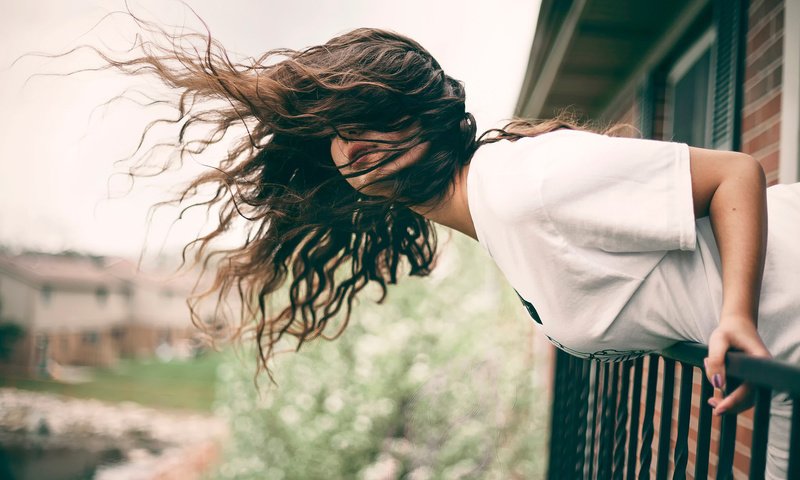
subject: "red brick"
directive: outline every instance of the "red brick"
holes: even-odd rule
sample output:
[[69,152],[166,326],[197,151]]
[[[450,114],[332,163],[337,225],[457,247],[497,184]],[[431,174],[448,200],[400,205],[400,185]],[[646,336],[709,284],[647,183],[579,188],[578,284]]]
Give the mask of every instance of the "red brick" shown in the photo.
[[779,141],[780,122],[776,122],[773,126],[744,143],[743,151],[752,155],[765,148],[777,145]]
[[768,153],[757,156],[755,157],[761,164],[764,169],[766,174],[769,175],[773,172],[777,172],[779,169],[779,149],[776,148],[772,151]]
[[769,22],[765,22],[755,29],[751,29],[748,33],[747,53],[748,57],[757,50],[763,47],[773,34],[774,30],[774,20],[770,20]]
[[783,55],[783,34],[771,37],[768,42],[766,47],[758,55],[752,55],[747,59],[746,68],[753,71],[752,75],[756,76],[761,72],[766,70],[769,66],[777,61],[782,59]]
[[[746,114],[743,119],[742,128],[743,134],[746,135],[752,129],[780,115],[781,99],[781,93],[777,92],[773,98],[769,100],[761,106],[751,113]],[[745,106],[745,113],[748,110]]]
[[783,0],[770,0],[757,4],[751,5],[749,16],[749,20],[750,28],[757,29],[762,22],[768,21],[768,17],[775,12],[783,9]]
[[745,107],[757,102],[762,99],[774,90],[779,88],[782,82],[781,76],[782,74],[782,64],[779,64],[766,75],[748,88],[746,85],[744,96]]

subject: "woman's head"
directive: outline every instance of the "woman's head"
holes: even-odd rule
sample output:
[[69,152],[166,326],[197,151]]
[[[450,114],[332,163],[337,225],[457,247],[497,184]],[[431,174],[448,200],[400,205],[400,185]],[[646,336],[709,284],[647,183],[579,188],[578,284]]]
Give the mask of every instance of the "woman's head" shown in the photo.
[[[447,75],[432,55],[414,40],[387,30],[360,28],[336,37],[322,45],[310,48],[280,64],[273,73],[275,80],[293,91],[291,104],[287,105],[289,129],[302,125],[299,136],[320,135],[331,140],[330,158],[320,160],[336,167],[345,180],[361,195],[382,197],[389,203],[397,203],[403,206],[442,201],[458,169],[468,161],[475,148],[475,122],[465,110],[465,91],[462,83]],[[369,161],[358,161],[361,156],[368,156]]]

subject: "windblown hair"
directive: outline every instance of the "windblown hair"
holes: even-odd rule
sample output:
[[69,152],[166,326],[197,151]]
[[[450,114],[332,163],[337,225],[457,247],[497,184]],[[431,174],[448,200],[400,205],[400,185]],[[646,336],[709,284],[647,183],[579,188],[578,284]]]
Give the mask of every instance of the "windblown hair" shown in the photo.
[[[216,293],[218,302],[232,292],[242,301],[236,332],[253,331],[258,345],[259,365],[274,380],[268,364],[279,341],[286,335],[297,338],[297,347],[316,337],[337,338],[347,325],[355,296],[372,281],[381,288],[380,303],[386,298],[387,285],[396,283],[405,264],[409,275],[428,276],[435,264],[438,240],[432,222],[407,207],[414,205],[434,205],[451,195],[454,177],[481,145],[502,140],[512,141],[562,128],[589,129],[564,116],[542,121],[518,119],[476,137],[475,118],[465,110],[464,83],[447,75],[431,54],[417,42],[393,31],[361,27],[304,50],[273,49],[258,58],[237,62],[208,32],[174,35],[134,16],[143,34],[156,38],[149,41],[140,36],[126,56],[95,50],[110,67],[130,74],[154,76],[180,95],[172,103],[178,118],[161,120],[182,125],[172,144],[180,157],[200,153],[222,140],[233,127],[246,127],[246,134],[233,144],[218,165],[192,180],[173,202],[196,198],[200,189],[211,187],[214,197],[195,204],[217,212],[215,229],[184,247],[183,261],[190,246],[198,247],[194,259],[206,269],[216,257],[213,286],[189,299],[193,322],[203,329],[214,329],[197,312],[198,301]],[[393,195],[387,198],[366,195],[351,187],[331,159],[330,144],[335,135],[352,141],[351,131],[411,131],[407,138],[361,154],[381,152],[380,162],[355,176],[389,162],[421,142],[431,142],[425,155],[418,161],[379,180],[390,184]],[[212,241],[243,219],[247,234],[238,248],[211,250]],[[266,305],[288,281],[288,303],[273,313]],[[328,323],[342,311],[342,325],[331,337],[323,333]],[[201,138],[189,138],[198,128],[205,133]]]

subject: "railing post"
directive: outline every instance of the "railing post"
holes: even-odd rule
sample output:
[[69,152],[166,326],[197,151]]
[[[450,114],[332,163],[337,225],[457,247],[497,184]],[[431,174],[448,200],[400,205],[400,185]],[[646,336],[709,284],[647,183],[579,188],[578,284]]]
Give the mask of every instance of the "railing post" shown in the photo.
[[688,444],[689,428],[691,412],[691,402],[692,396],[694,367],[686,362],[680,362],[681,368],[678,419],[678,426],[676,436],[676,444],[674,454],[674,480],[684,480],[686,477],[686,471],[688,460]]
[[655,401],[659,364],[659,357],[655,355],[650,355],[648,366],[647,383],[645,398],[645,404],[644,421],[642,429],[642,441],[640,457],[640,464],[639,479],[646,480],[650,478],[650,468],[652,457],[652,442],[654,435],[654,417]]
[[597,423],[600,376],[600,363],[594,360],[592,363],[594,373],[590,378],[594,379],[593,390],[591,431],[590,444],[588,451],[588,465],[589,469],[587,478],[593,478],[593,475],[595,463],[595,443],[597,427]]
[[656,480],[666,480],[668,471],[668,466],[670,447],[670,440],[672,420],[672,412],[674,384],[674,369],[675,364],[674,360],[665,358],[662,379],[662,388],[660,418],[658,450],[658,454],[656,466]]
[[644,359],[642,357],[635,359],[634,366],[634,374],[633,385],[631,393],[631,407],[628,449],[628,457],[626,479],[634,479],[636,475],[636,470],[639,434],[639,415],[641,403],[641,391]]
[[708,403],[709,398],[713,396],[713,389],[707,379],[703,379],[701,386],[701,395],[699,409],[698,430],[694,479],[706,479],[708,476],[708,470],[711,432],[711,417],[712,413],[711,408]]
[[602,363],[603,385],[603,400],[598,461],[598,478],[607,479],[610,477],[611,467],[611,455],[613,451],[613,431],[615,395],[615,389],[609,370],[613,367],[608,363]]
[[[717,480],[728,480],[733,478],[733,463],[735,450],[735,446],[737,422],[737,415],[723,415],[720,433],[717,473]],[[732,391],[739,385],[730,375],[727,380],[728,388],[728,392]]]
[[614,450],[614,459],[612,473],[613,480],[622,480],[625,469],[625,443],[627,438],[628,398],[630,375],[631,361],[625,361],[620,364],[621,374],[620,388],[615,429]]
[[591,362],[587,360],[580,360],[581,367],[580,386],[581,386],[579,400],[578,398],[579,416],[580,420],[578,424],[576,444],[575,452],[576,458],[574,473],[574,478],[579,479],[584,477],[585,460],[586,450],[586,440],[588,417],[588,408],[591,366]]
[[749,475],[751,480],[763,480],[765,476],[767,442],[768,440],[769,416],[771,404],[771,390],[764,388],[758,388],[755,393],[755,407],[753,423],[753,433],[751,445],[750,473]]
[[551,411],[550,432],[548,472],[548,478],[552,480],[557,480],[563,478],[559,469],[562,468],[562,464],[559,460],[559,453],[563,442],[561,437],[564,431],[558,419],[562,418],[561,411],[561,400],[566,387],[567,379],[565,379],[565,364],[567,360],[567,354],[560,350],[555,350],[555,359],[553,393]]

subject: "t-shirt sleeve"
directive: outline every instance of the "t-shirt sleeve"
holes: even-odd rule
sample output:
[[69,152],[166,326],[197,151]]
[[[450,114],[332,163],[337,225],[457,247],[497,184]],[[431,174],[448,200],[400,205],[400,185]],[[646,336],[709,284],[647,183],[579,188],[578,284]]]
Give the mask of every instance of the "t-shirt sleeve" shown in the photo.
[[685,143],[618,137],[580,131],[571,131],[560,136],[541,181],[540,188],[542,206],[555,229],[569,242],[581,247],[596,248],[609,252],[646,252],[668,250],[694,250],[696,246],[696,235],[691,183],[689,149]]

